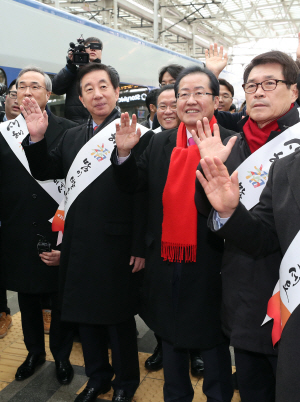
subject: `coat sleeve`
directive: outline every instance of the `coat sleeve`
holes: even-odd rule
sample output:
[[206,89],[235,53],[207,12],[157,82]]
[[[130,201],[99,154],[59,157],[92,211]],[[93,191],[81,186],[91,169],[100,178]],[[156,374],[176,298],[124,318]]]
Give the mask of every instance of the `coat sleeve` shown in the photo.
[[76,79],[77,71],[77,69],[75,65],[66,65],[64,68],[59,71],[57,75],[55,75],[52,81],[52,91],[57,95],[61,95],[65,94]]
[[29,164],[30,170],[34,178],[42,181],[54,179],[60,179],[64,178],[64,175],[62,159],[62,148],[65,137],[66,131],[59,143],[57,147],[49,153],[47,149],[47,142],[46,138],[34,144],[29,145],[29,135],[23,140],[22,145],[26,155]]
[[[254,257],[259,257],[268,255],[274,252],[280,248],[279,241],[276,231],[272,203],[272,187],[273,181],[274,163],[271,167],[267,184],[261,195],[259,204],[250,212],[244,206],[241,201],[231,218],[226,222],[222,228],[216,231],[218,235],[231,242],[236,246]],[[208,220],[208,227],[214,232],[213,217],[214,210],[212,210]]]
[[148,145],[140,157],[133,152],[132,152],[125,162],[120,165],[118,164],[116,146],[112,154],[111,159],[113,168],[114,176],[118,186],[122,191],[132,193],[134,192],[147,191],[148,187],[148,169],[151,151],[155,135],[153,135]]

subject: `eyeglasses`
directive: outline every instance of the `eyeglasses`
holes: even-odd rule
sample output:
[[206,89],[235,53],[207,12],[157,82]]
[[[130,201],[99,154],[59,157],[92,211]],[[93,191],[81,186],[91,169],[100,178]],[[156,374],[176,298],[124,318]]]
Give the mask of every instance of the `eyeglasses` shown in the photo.
[[196,100],[198,100],[202,98],[206,95],[210,95],[215,96],[211,93],[204,92],[200,91],[196,91],[198,92],[190,93],[178,93],[177,96],[178,99],[183,101],[187,101],[190,97],[192,94],[194,98]]
[[243,88],[245,92],[249,94],[254,93],[257,91],[259,85],[261,85],[262,89],[265,91],[272,91],[276,89],[278,82],[281,82],[287,84],[287,81],[274,79],[268,79],[270,80],[265,80],[260,83],[247,83],[242,85]]
[[17,97],[17,91],[8,91],[8,96],[12,99],[16,99]]
[[169,108],[171,109],[169,110],[175,111],[177,109],[177,105],[175,104],[168,105],[162,104],[163,105],[158,105],[158,109],[162,110],[160,111],[165,111]]
[[33,84],[29,85],[20,84],[17,89],[23,92],[25,92],[28,87],[32,93],[33,92],[37,91],[41,88],[48,90],[46,88],[37,84]]

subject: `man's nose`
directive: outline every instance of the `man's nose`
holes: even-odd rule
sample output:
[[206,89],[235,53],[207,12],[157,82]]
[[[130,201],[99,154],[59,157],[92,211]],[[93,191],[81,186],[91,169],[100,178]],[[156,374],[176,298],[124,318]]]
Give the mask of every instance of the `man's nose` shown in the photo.
[[192,104],[197,103],[197,102],[194,97],[194,95],[195,94],[191,93],[187,101],[188,104]]
[[103,96],[103,94],[99,88],[95,88],[94,95],[95,98],[98,98]]
[[31,90],[29,86],[27,86],[25,91],[25,95],[28,96],[32,96]]

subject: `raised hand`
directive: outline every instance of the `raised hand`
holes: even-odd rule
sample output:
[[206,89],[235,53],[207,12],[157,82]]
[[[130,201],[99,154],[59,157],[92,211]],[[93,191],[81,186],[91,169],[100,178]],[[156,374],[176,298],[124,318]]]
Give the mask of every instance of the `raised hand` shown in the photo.
[[129,155],[130,151],[139,141],[141,134],[141,129],[136,129],[137,119],[135,114],[132,115],[132,121],[130,125],[130,121],[129,114],[126,112],[121,114],[120,125],[118,122],[116,125],[116,136],[115,138],[118,151],[118,157],[124,157]]
[[219,75],[226,66],[228,62],[228,58],[227,53],[223,54],[223,46],[220,46],[220,50],[218,52],[218,47],[217,43],[214,43],[214,45],[210,45],[210,48],[205,50],[206,67],[213,72],[217,79]]
[[212,135],[210,127],[208,118],[204,117],[203,119],[203,123],[199,120],[197,123],[197,132],[193,129],[191,133],[195,142],[198,147],[200,152],[201,158],[209,157],[212,158],[216,156],[224,163],[227,159],[237,138],[236,136],[232,137],[225,146],[222,142],[221,138],[218,124],[213,124],[213,135]]
[[42,112],[38,104],[34,98],[25,97],[22,102],[20,106],[21,113],[22,113],[25,119],[28,130],[30,134],[31,139],[33,142],[37,142],[43,139],[48,126],[48,116],[46,110]]
[[213,159],[206,157],[200,161],[205,177],[197,169],[196,175],[202,186],[211,205],[219,214],[221,218],[226,218],[231,216],[239,203],[239,190],[238,175],[237,171],[234,172],[231,177],[230,177],[226,167],[219,158],[215,157]]

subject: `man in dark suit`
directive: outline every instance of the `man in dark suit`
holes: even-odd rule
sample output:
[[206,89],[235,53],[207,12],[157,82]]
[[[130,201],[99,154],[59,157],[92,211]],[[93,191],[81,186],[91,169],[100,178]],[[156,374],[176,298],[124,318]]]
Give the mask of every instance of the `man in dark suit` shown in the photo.
[[[273,320],[263,324],[269,300],[278,281],[282,254],[279,249],[260,258],[244,252],[241,241],[241,247],[226,237],[222,271],[222,321],[223,329],[235,351],[236,374],[241,397],[244,402],[273,402],[275,398],[276,373],[278,346],[272,343],[272,334]],[[295,102],[298,95],[296,83],[299,69],[291,57],[281,51],[271,51],[256,56],[246,68],[244,74],[244,87],[247,104],[248,116],[239,123],[240,130],[235,144],[230,153],[226,155],[225,148],[217,137],[202,136],[200,142],[196,137],[202,158],[218,156],[225,163],[230,175],[244,163],[248,164],[250,171],[260,163],[266,171],[272,159],[262,157],[263,148],[271,147],[263,153],[270,154],[279,158],[287,148],[292,151],[300,141],[287,141],[279,153],[275,148],[277,141],[284,136],[292,139],[294,126],[300,124],[298,106]],[[249,189],[245,185],[245,175],[240,173],[241,201],[248,206]],[[197,180],[195,200],[199,212],[203,204],[203,188]],[[209,226],[214,230],[215,225],[210,217]],[[257,197],[252,207],[259,201]]]
[[[18,369],[16,375],[16,380],[24,380],[33,374],[36,366],[45,362],[44,330],[41,303],[41,297],[46,294],[51,297],[53,306],[50,336],[50,348],[56,363],[56,372],[58,380],[63,384],[69,383],[73,376],[73,370],[68,359],[72,348],[72,331],[60,323],[60,316],[57,303],[58,279],[60,251],[56,249],[57,236],[52,232],[50,221],[57,208],[57,204],[53,199],[36,181],[28,172],[11,148],[3,133],[0,137],[1,181],[1,221],[2,239],[1,260],[2,278],[1,283],[8,289],[18,292],[19,303],[21,314],[24,340],[28,353],[26,360]],[[49,126],[46,133],[48,140],[48,149],[52,150],[58,143],[65,130],[74,126],[73,122],[54,116],[46,107],[51,91],[51,80],[40,68],[28,67],[20,72],[16,82],[18,103],[20,104],[25,96],[35,98],[37,102],[49,117]],[[51,252],[38,254],[37,250],[38,234],[46,237],[51,244],[52,248]]]
[[[120,115],[116,105],[119,93],[119,78],[109,67],[99,63],[90,63],[78,72],[78,90],[81,102],[91,114],[88,123],[67,131],[56,150],[48,154],[44,136],[47,126],[47,116],[38,109],[36,103],[28,98],[24,100],[26,120],[31,140],[36,143],[29,146],[29,136],[22,142],[29,162],[32,174],[39,180],[47,180],[51,178],[66,178],[66,201],[80,184],[84,186],[67,211],[62,249],[61,265],[62,320],[78,323],[85,362],[86,373],[89,378],[88,384],[81,394],[77,396],[76,402],[89,402],[96,401],[98,395],[108,392],[111,387],[111,379],[115,373],[115,378],[112,383],[114,390],[113,402],[130,402],[139,384],[139,368],[136,331],[134,316],[138,311],[139,270],[144,267],[144,235],[142,226],[145,200],[140,201],[135,209],[135,196],[121,193],[113,179],[113,170],[107,157],[113,148],[115,121]],[[146,146],[153,133],[148,132],[134,151],[138,156]],[[112,367],[108,359],[108,335],[112,350]],[[75,174],[71,178],[72,186],[68,184],[68,174],[75,169]],[[89,179],[91,172],[96,172],[96,176]],[[40,128],[35,125],[36,121],[42,122]],[[80,166],[75,165],[79,159]]]
[[[197,213],[194,201],[194,191],[195,169],[199,161],[200,155],[197,147],[191,143],[191,131],[200,128],[198,121],[203,121],[205,126],[217,129],[214,111],[218,106],[219,83],[216,78],[209,70],[198,67],[191,67],[183,70],[176,79],[175,92],[177,100],[177,113],[181,123],[178,128],[164,131],[154,136],[138,163],[130,151],[139,140],[139,129],[136,134],[135,124],[130,125],[128,115],[122,115],[121,127],[117,127],[116,140],[118,151],[118,159],[115,154],[112,157],[116,180],[124,191],[148,190],[148,224],[146,238],[146,260],[143,308],[142,317],[150,328],[162,338],[164,377],[165,375],[164,396],[165,402],[177,401],[184,402],[192,402],[194,393],[189,376],[189,360],[188,349],[200,348],[205,368],[203,390],[209,402],[230,402],[232,397],[231,366],[228,344],[222,334],[220,320],[221,285],[220,274],[223,242],[209,232],[206,223],[206,217]],[[220,127],[223,138],[233,133]],[[127,159],[120,165],[120,157]]]

